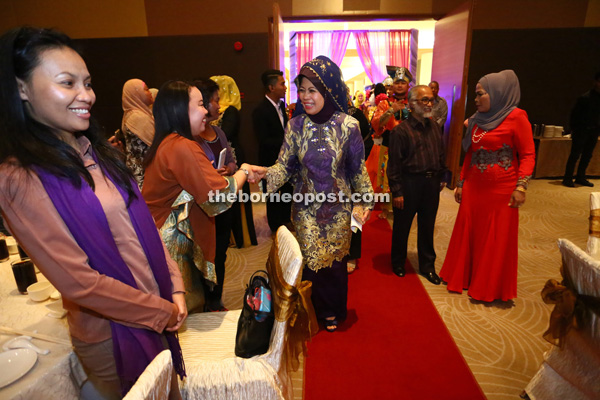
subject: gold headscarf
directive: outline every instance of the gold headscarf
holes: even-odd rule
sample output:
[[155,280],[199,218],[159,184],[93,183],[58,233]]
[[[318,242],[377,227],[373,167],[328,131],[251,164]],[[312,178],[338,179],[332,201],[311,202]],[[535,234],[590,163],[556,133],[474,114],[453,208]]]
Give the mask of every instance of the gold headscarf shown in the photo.
[[240,92],[237,85],[234,80],[230,77],[225,75],[220,75],[218,76],[213,76],[210,78],[218,84],[219,88],[219,95],[220,99],[219,102],[220,108],[219,112],[222,114],[229,106],[233,106],[239,110],[241,110],[241,101]]
[[[363,91],[359,90],[358,89],[355,93],[354,107],[357,108],[358,108],[364,103],[365,99],[365,94]],[[361,102],[359,99],[359,96],[361,93],[363,97]]]

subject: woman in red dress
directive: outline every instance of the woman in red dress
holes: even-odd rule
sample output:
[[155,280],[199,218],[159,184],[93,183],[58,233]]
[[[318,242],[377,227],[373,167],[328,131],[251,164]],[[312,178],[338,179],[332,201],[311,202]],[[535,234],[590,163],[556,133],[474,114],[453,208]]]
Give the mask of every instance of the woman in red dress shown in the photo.
[[516,297],[517,290],[518,240],[519,208],[525,203],[527,187],[535,165],[535,153],[531,125],[524,110],[517,108],[520,98],[520,90],[517,76],[511,69],[486,75],[477,83],[475,100],[477,112],[469,118],[467,132],[463,144],[466,154],[459,182],[455,191],[455,198],[460,206],[446,257],[440,275],[447,284],[448,291],[460,292],[467,288],[469,296],[477,300],[489,302],[497,299],[506,301]]

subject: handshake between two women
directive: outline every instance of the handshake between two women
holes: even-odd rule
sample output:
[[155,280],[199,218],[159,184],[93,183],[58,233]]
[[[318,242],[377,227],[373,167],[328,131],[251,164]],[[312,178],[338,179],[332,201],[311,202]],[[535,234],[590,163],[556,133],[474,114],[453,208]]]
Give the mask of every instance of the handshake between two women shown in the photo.
[[247,164],[242,164],[239,170],[247,171],[247,181],[250,183],[257,183],[265,177],[267,171],[266,167],[259,166]]

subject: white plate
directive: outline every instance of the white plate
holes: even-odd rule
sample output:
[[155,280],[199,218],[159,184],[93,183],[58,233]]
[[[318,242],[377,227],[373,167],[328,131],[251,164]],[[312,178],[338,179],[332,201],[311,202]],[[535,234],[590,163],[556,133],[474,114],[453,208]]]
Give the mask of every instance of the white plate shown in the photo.
[[0,368],[3,372],[0,376],[0,388],[8,385],[14,382],[26,374],[35,364],[37,360],[37,354],[35,351],[28,349],[16,349],[0,353]]

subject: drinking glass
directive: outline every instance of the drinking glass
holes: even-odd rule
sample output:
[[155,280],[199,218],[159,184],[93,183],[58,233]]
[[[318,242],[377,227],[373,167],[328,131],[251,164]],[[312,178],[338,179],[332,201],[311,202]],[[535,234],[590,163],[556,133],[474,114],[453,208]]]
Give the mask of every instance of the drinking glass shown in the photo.
[[20,245],[18,243],[18,251],[19,255],[22,260],[31,258],[28,255]]
[[10,256],[8,248],[5,237],[0,237],[0,262],[6,261],[8,260]]
[[37,282],[37,276],[36,276],[33,262],[28,259],[26,260],[16,261],[11,263],[13,272],[17,285],[18,291],[22,294],[27,294],[27,287]]

